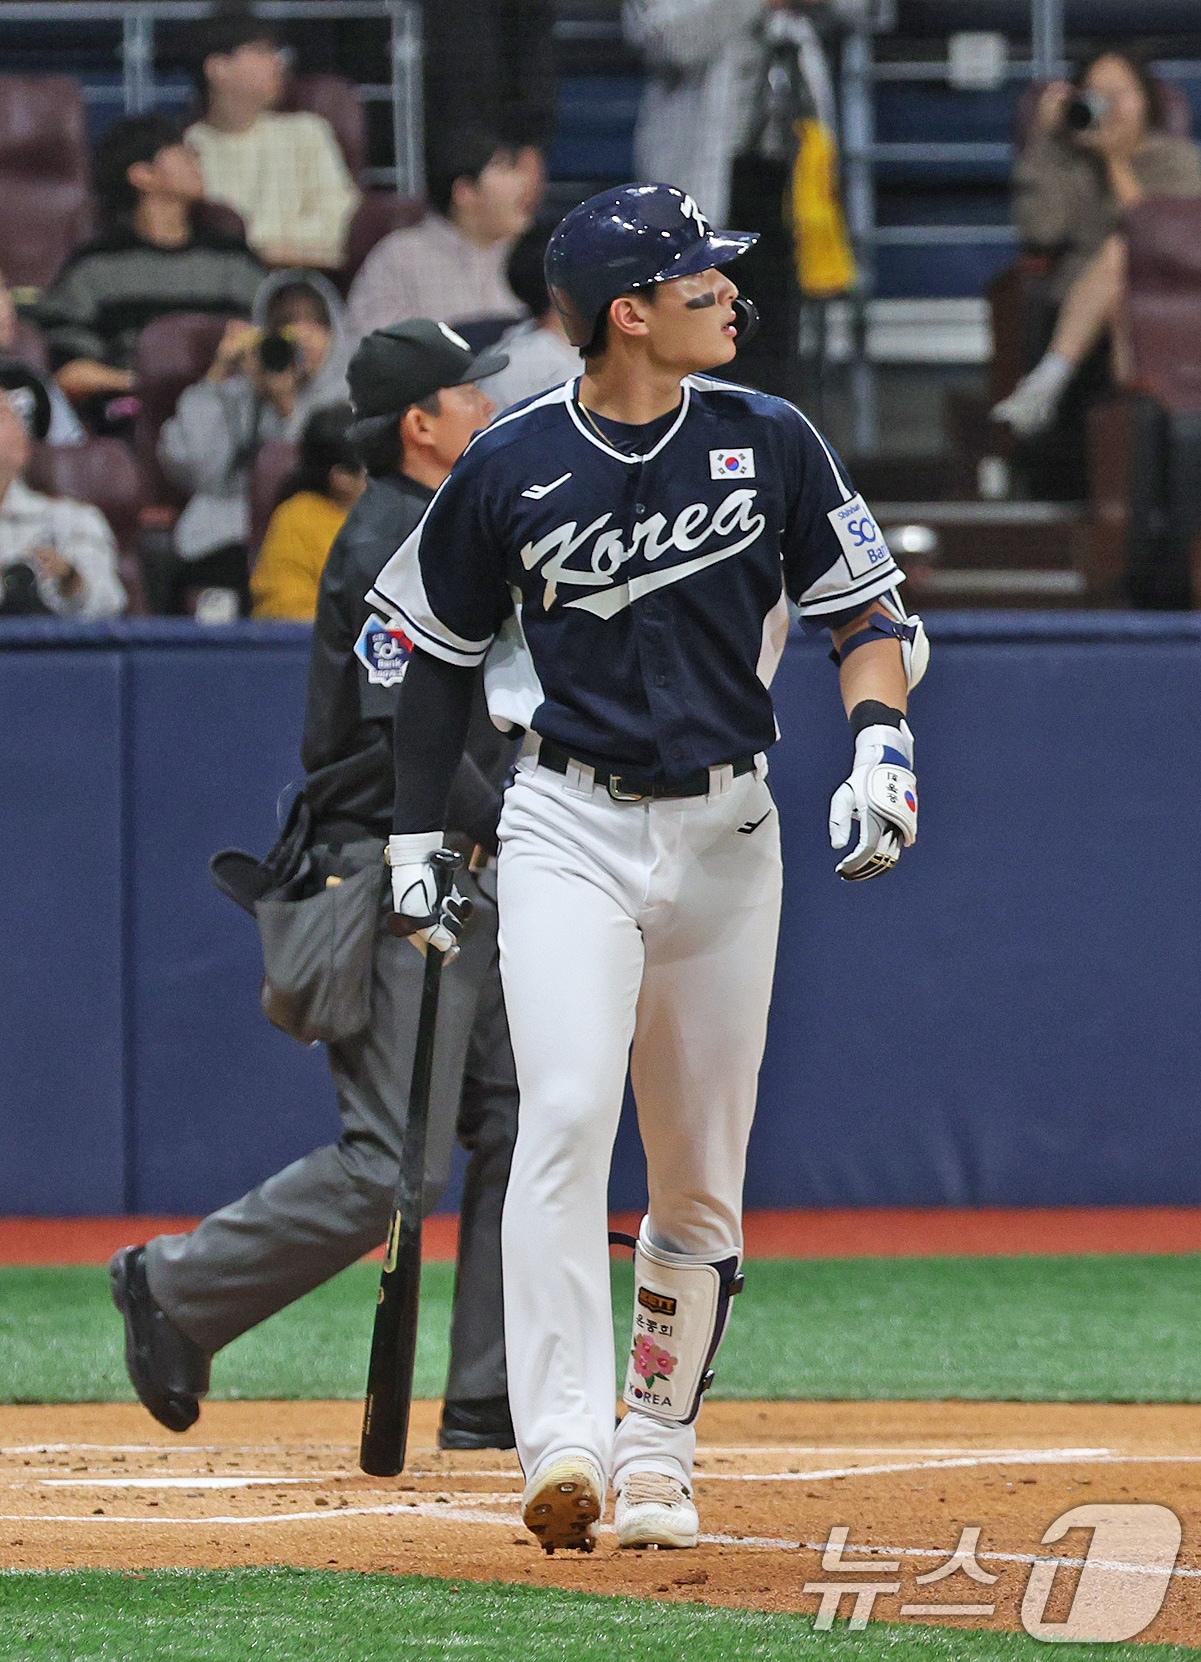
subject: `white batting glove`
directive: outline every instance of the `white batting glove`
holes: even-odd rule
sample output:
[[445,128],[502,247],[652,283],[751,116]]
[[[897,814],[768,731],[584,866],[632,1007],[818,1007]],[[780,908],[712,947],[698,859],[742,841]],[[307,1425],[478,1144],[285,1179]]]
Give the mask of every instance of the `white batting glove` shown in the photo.
[[422,953],[429,946],[445,954],[447,964],[458,956],[457,938],[471,910],[471,905],[454,886],[439,903],[437,881],[429,857],[443,847],[443,834],[439,832],[408,834],[391,834],[384,857],[390,868],[394,915],[393,932],[409,937]]
[[829,826],[831,845],[836,849],[847,847],[856,821],[859,829],[858,842],[836,867],[838,875],[848,881],[866,880],[893,869],[903,848],[915,843],[917,827],[917,787],[913,764],[913,736],[905,722],[898,727],[882,725],[865,727],[857,737],[852,772],[834,794],[830,805]]

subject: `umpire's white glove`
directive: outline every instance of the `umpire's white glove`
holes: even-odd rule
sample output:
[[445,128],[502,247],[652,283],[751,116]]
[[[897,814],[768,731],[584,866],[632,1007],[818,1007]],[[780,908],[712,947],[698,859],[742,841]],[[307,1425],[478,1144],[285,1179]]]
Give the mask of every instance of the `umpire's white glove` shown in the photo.
[[394,914],[392,932],[409,937],[422,953],[428,945],[445,954],[447,964],[459,954],[457,939],[471,910],[471,905],[454,886],[439,904],[436,874],[429,862],[430,856],[443,847],[443,834],[438,832],[407,834],[391,834],[384,857],[390,869]]
[[854,822],[859,822],[858,842],[836,867],[838,875],[849,881],[868,879],[888,871],[897,863],[902,847],[910,847],[917,838],[917,786],[913,766],[913,736],[904,721],[898,727],[879,725],[865,727],[856,738],[854,764],[849,778],[835,791],[830,804],[829,826],[831,846],[844,849],[851,837]]

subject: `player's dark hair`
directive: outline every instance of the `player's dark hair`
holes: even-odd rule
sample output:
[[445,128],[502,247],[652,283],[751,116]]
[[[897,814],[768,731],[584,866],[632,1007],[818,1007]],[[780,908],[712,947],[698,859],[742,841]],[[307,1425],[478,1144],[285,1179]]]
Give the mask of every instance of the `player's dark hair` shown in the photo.
[[160,152],[181,142],[182,134],[177,124],[165,115],[150,113],[117,120],[98,142],[93,159],[93,182],[99,200],[101,219],[106,222],[120,221],[129,217],[136,208],[140,193],[128,179],[129,169],[139,164],[152,163]]
[[495,133],[482,127],[459,126],[440,133],[431,146],[427,161],[426,195],[432,207],[441,214],[448,215],[451,206],[455,182],[463,178],[475,183],[488,165],[496,156],[512,157],[515,151]]
[[1148,56],[1143,50],[1125,45],[1110,45],[1098,49],[1078,65],[1072,77],[1072,84],[1078,90],[1083,90],[1088,76],[1097,63],[1108,58],[1117,59],[1129,69],[1138,82],[1145,101],[1148,130],[1161,131],[1166,125],[1168,110],[1164,84],[1151,70]]
[[[589,340],[580,350],[584,359],[589,362],[603,356],[608,347],[610,302],[602,311],[598,317],[592,335]],[[658,298],[658,287],[653,284],[648,284],[636,291],[641,297],[646,298],[652,306]]]
[[415,407],[432,416],[438,415],[441,409],[440,393],[436,391],[427,397],[392,414],[369,418],[359,422],[354,430],[354,446],[370,477],[377,478],[398,472],[403,461],[403,446],[399,428],[409,409]]
[[302,492],[330,495],[330,473],[336,466],[357,473],[364,465],[359,450],[350,438],[350,428],[355,417],[349,402],[339,402],[317,408],[309,417],[302,432],[298,464],[281,485],[275,506]]
[[551,302],[544,269],[545,253],[551,227],[536,224],[516,242],[510,254],[506,270],[507,279],[513,292],[534,318],[542,318],[550,308]]

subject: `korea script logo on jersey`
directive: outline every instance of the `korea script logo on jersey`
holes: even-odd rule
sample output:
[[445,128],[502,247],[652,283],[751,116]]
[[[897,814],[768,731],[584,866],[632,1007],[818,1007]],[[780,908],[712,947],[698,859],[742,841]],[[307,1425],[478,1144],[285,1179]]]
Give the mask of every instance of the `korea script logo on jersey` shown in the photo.
[[[548,611],[563,590],[583,589],[595,592],[561,600],[566,608],[586,611],[607,620],[645,595],[678,582],[744,551],[758,540],[766,527],[766,515],[755,510],[756,489],[735,489],[714,509],[701,502],[685,506],[670,525],[661,512],[637,523],[626,546],[622,530],[610,527],[613,513],[604,513],[580,530],[577,520],[568,521],[521,547],[520,557],[526,571],[537,569],[545,582],[542,606]],[[651,565],[678,554],[693,556],[622,581],[621,568],[638,556]],[[716,540],[721,546],[705,549]]]
[[397,627],[390,627],[377,615],[371,614],[367,619],[354,646],[354,653],[366,667],[370,683],[387,687],[397,685],[403,680],[414,645],[407,635]]

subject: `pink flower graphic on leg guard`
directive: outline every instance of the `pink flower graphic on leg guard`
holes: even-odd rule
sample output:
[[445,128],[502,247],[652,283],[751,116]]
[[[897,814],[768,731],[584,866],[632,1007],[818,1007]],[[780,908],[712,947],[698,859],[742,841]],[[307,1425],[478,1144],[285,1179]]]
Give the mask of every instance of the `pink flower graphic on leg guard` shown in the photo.
[[651,1338],[640,1334],[635,1340],[632,1353],[634,1372],[644,1379],[649,1385],[655,1376],[657,1348]]
[[651,1338],[640,1334],[635,1340],[632,1353],[634,1372],[645,1381],[648,1388],[652,1387],[657,1380],[667,1381],[679,1359],[657,1345]]

